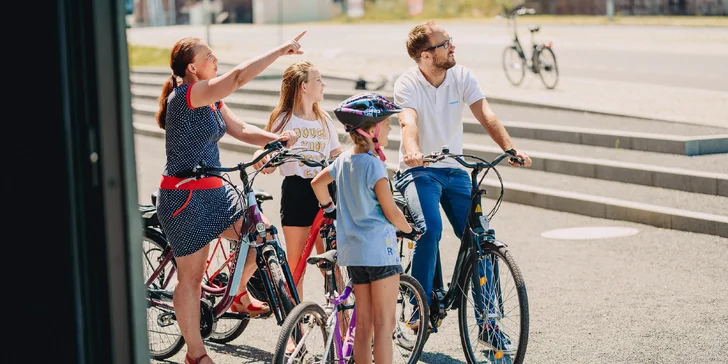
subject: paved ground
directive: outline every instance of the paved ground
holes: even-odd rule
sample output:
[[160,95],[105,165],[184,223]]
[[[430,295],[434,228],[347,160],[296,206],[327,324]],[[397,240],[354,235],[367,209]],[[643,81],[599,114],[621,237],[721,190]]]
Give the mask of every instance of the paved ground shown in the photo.
[[[726,127],[728,123],[728,70],[724,65],[728,63],[728,33],[725,28],[556,25],[544,26],[536,39],[553,41],[562,77],[556,90],[546,90],[535,75],[529,74],[520,88],[510,85],[504,76],[501,66],[501,53],[512,37],[505,24],[487,24],[447,22],[443,24],[453,36],[458,62],[474,70],[488,96],[684,122]],[[412,23],[356,25],[332,24],[295,24],[281,27],[232,24],[210,27],[210,42],[221,61],[237,63],[277,45],[281,39],[286,40],[306,28],[309,32],[302,40],[306,55],[281,58],[274,66],[281,69],[297,59],[307,59],[316,63],[327,74],[337,73],[352,76],[363,75],[368,78],[393,77],[414,64],[404,50],[404,40]],[[127,31],[128,43],[170,47],[183,36],[205,36],[204,27],[177,26],[156,28],[132,28]],[[525,20],[520,23],[519,34],[525,43],[530,42]]]
[[[501,239],[508,243],[524,275],[528,289],[531,323],[527,362],[538,363],[728,363],[728,284],[724,278],[728,256],[728,239],[656,228],[644,225],[592,218],[508,203],[504,203],[492,224]],[[269,363],[278,330],[274,320],[253,320],[242,336],[228,345],[210,346],[210,354],[217,363]],[[139,202],[148,203],[150,193],[155,190],[164,164],[164,148],[161,139],[136,135],[135,140]],[[426,363],[458,363],[464,360],[457,334],[457,317],[452,311],[438,333],[431,336],[421,360]],[[629,237],[593,240],[549,240],[540,234],[553,229],[584,226],[613,226],[638,228],[640,233]],[[258,177],[255,184],[273,194],[274,200],[264,204],[264,209],[275,225],[279,225],[280,175]],[[319,274],[307,274],[306,279],[307,290],[305,299],[320,301],[322,284]],[[250,155],[221,151],[223,165],[231,165],[250,159]],[[447,280],[454,260],[453,249],[445,248],[443,258]],[[441,244],[445,247],[455,247],[457,243],[449,226]],[[183,363],[183,352],[166,362]]]

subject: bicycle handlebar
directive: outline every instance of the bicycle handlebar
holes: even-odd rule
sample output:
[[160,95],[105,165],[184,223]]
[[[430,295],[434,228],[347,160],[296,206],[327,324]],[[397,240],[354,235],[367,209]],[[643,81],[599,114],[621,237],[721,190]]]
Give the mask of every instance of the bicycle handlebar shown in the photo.
[[520,16],[528,14],[534,14],[536,13],[535,9],[531,8],[521,8],[511,12],[507,12],[505,11],[498,15],[507,18],[513,18],[517,16]]
[[[481,168],[489,168],[494,167],[500,163],[504,159],[508,157],[510,161],[518,164],[523,165],[524,161],[522,158],[516,156],[515,150],[509,149],[492,161],[488,162],[482,161],[479,157],[467,155],[457,155],[450,153],[448,148],[444,146],[441,152],[434,152],[424,156],[423,158],[423,162],[431,163],[435,163],[447,158],[452,158],[464,167],[472,169],[480,167]],[[470,163],[464,160],[463,157],[468,157],[481,160],[475,163]]]
[[241,163],[233,167],[208,167],[204,161],[201,162],[190,170],[176,176],[182,177],[201,178],[209,172],[225,172],[242,171],[249,167],[254,165],[259,162],[268,155],[285,147],[286,143],[285,141],[275,140],[268,143],[264,146],[264,152],[257,156],[256,158],[249,162]]
[[330,160],[317,161],[306,158],[307,156],[296,153],[291,153],[291,149],[282,149],[279,153],[274,156],[269,166],[272,167],[276,167],[288,162],[289,159],[294,159],[299,161],[307,166],[312,167],[319,167],[324,168],[328,166],[331,162]]

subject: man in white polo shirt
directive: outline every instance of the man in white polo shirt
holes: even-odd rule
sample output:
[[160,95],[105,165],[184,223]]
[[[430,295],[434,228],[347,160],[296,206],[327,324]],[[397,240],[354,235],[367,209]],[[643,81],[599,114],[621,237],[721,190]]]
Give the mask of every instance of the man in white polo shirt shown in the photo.
[[[448,31],[431,21],[416,26],[410,31],[406,45],[408,54],[417,63],[397,79],[394,85],[394,102],[404,110],[398,114],[401,127],[401,141],[399,154],[400,168],[394,179],[396,187],[406,199],[419,228],[425,232],[417,242],[412,261],[412,274],[423,286],[429,304],[439,257],[438,250],[442,232],[441,205],[457,236],[461,237],[468,212],[471,186],[469,175],[455,160],[448,159],[428,165],[423,165],[423,154],[440,151],[444,145],[448,146],[451,153],[459,154],[463,153],[463,129],[462,114],[466,104],[491,138],[504,150],[515,149],[508,133],[488,104],[477,80],[470,70],[456,63],[454,55],[455,47]],[[530,167],[531,160],[526,153],[516,150],[517,155],[523,159],[523,166]],[[507,344],[495,343],[491,340],[482,340],[502,351]]]

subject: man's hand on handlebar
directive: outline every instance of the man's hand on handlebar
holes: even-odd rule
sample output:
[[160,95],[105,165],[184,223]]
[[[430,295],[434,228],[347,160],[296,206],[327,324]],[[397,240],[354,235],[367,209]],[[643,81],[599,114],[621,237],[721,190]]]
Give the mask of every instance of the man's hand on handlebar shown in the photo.
[[413,153],[407,153],[404,157],[404,162],[410,167],[425,166],[426,168],[429,164],[428,162],[424,162],[423,159],[424,155],[420,152],[415,152]]
[[531,159],[526,153],[513,150],[514,151],[515,151],[515,156],[509,158],[508,161],[511,166],[518,167],[524,167],[528,168],[532,165],[532,161]]

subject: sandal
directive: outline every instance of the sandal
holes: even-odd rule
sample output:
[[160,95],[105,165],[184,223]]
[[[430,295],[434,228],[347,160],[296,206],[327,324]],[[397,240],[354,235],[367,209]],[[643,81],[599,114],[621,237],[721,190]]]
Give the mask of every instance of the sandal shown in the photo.
[[199,364],[202,360],[203,359],[207,357],[207,358],[212,359],[206,354],[204,354],[196,359],[191,358],[189,355],[190,354],[186,354],[185,360],[185,364],[189,363],[190,364]]
[[[247,313],[250,318],[256,317],[263,314],[270,312],[270,308],[269,308],[267,303],[263,303],[262,305],[256,305],[252,303],[247,305],[247,307],[243,306],[244,305],[241,301],[241,297],[245,296],[248,292],[247,289],[236,296],[233,303],[230,308],[231,312],[242,313]],[[237,305],[245,307],[241,310]]]

